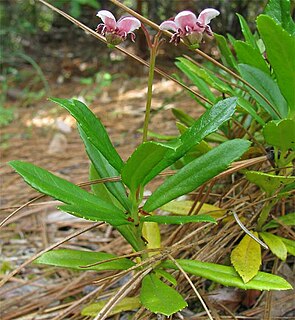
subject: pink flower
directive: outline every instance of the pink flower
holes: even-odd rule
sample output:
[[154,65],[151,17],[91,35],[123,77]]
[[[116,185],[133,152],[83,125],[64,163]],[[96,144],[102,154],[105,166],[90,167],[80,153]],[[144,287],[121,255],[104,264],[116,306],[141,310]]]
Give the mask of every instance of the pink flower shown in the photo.
[[172,37],[170,42],[173,42],[177,45],[182,38],[188,45],[197,45],[201,42],[204,32],[211,36],[213,35],[209,24],[211,20],[220,14],[220,12],[214,9],[209,8],[204,10],[203,10],[197,18],[195,14],[190,11],[183,11],[176,15],[175,20],[168,20],[163,22],[160,26],[160,30],[171,30],[175,32]]
[[97,26],[96,31],[105,37],[108,43],[112,45],[119,45],[122,41],[126,40],[128,34],[130,34],[132,40],[134,43],[135,37],[133,31],[141,27],[141,22],[137,19],[133,17],[126,16],[121,18],[117,21],[111,12],[106,10],[102,10],[97,13],[97,16],[104,22]]

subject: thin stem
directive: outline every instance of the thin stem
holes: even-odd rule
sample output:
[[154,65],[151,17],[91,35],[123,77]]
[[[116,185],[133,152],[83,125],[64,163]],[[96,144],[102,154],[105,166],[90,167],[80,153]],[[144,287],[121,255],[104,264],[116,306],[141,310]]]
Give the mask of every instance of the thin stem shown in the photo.
[[[197,53],[204,58],[214,64],[218,67],[225,71],[235,78],[243,83],[253,90],[256,93],[269,105],[277,116],[281,119],[280,115],[276,109],[268,99],[252,85],[237,74],[211,57],[205,53],[198,49],[190,49]],[[156,30],[159,31],[159,26],[148,19],[142,16],[133,10],[121,3],[117,0],[108,0],[111,2],[124,10],[140,20],[142,22],[150,26]],[[163,31],[163,32],[166,36],[171,37],[172,33],[168,31]],[[181,39],[182,44],[189,48],[188,44],[187,46]]]
[[143,128],[143,137],[142,141],[144,142],[147,141],[148,130],[148,126],[150,117],[151,106],[152,96],[153,85],[154,73],[156,57],[157,46],[153,45],[150,51],[150,66],[149,71],[148,86],[147,97],[145,115],[144,123]]

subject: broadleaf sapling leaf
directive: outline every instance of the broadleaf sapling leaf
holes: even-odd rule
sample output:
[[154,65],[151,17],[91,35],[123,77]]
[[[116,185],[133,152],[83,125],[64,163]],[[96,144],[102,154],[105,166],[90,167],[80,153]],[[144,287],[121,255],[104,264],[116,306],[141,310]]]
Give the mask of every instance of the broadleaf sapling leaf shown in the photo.
[[174,289],[161,281],[156,275],[152,273],[145,276],[142,282],[142,286],[140,294],[140,299],[143,306],[154,313],[159,313],[164,315],[169,316],[181,310],[187,306],[186,302],[178,292]]
[[[249,282],[252,278],[256,276],[259,270],[261,263],[261,248],[259,244],[253,239],[249,235],[245,235],[239,244],[235,247],[231,253],[231,261],[235,269],[241,277],[245,283]],[[258,237],[258,233],[254,232],[254,236]]]
[[260,232],[259,235],[268,246],[271,252],[275,255],[280,259],[284,261],[286,260],[287,256],[287,249],[283,241],[278,237],[268,232]]

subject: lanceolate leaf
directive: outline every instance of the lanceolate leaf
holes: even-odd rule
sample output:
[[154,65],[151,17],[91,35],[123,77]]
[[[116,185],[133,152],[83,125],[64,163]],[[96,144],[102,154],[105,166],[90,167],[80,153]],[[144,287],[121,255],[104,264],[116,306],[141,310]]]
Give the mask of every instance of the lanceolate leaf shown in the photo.
[[[110,220],[116,221],[115,225],[126,223],[126,217],[123,211],[109,203],[104,201],[73,184],[43,169],[32,164],[20,161],[11,161],[10,164],[23,178],[27,183],[37,190],[56,199],[68,204],[67,208],[72,208],[71,210],[75,211],[73,207],[83,213],[83,217],[90,220],[110,222]],[[87,216],[89,209],[92,209],[88,216]]]
[[[106,159],[102,154],[87,137],[83,129],[78,125],[80,135],[83,141],[88,155],[100,177],[103,178],[118,177],[119,173]],[[106,182],[105,185],[109,191],[123,206],[127,211],[131,211],[131,204],[129,199],[127,198],[126,191],[121,181],[114,182]]]
[[[181,64],[185,66],[191,71],[194,76],[202,79],[211,87],[216,89],[221,92],[228,93],[232,93],[232,90],[230,86],[221,80],[212,73],[209,72],[203,68],[201,68],[195,64],[191,61],[185,58],[179,57],[178,59],[181,63]],[[217,99],[215,98],[214,102]]]
[[199,143],[207,136],[211,133],[215,132],[222,124],[230,119],[235,110],[237,98],[229,98],[219,102],[210,109],[205,112],[202,116],[175,141],[174,140],[174,145],[181,145],[175,150],[170,150],[164,155],[162,160],[156,165],[146,177],[143,184],[147,183],[160,172],[174,163],[179,159],[186,153],[195,145]]
[[252,66],[245,64],[239,64],[239,68],[241,73],[243,77],[263,95],[273,106],[274,111],[267,102],[262,99],[257,93],[250,89],[249,89],[251,93],[257,102],[271,115],[273,119],[278,119],[287,117],[288,113],[288,107],[285,99],[282,95],[280,89],[277,84],[269,75],[258,69]]
[[251,31],[245,19],[239,14],[237,14],[238,17],[240,22],[241,28],[241,30],[245,38],[246,43],[247,43],[253,47],[253,48],[258,50],[258,46],[257,46],[255,38],[251,32]]
[[282,260],[285,261],[287,257],[287,250],[285,245],[283,241],[278,237],[268,232],[260,232],[259,235],[268,246],[272,253]]
[[186,301],[182,297],[176,290],[164,283],[154,274],[150,274],[144,277],[142,282],[142,286],[140,294],[140,299],[143,306],[154,313],[159,313],[164,315],[169,316],[181,310],[187,306]]
[[282,27],[291,34],[295,36],[295,25],[290,13],[291,9],[290,8],[290,0],[269,0],[265,10],[265,13],[274,19],[277,23],[281,24]]
[[123,215],[111,214],[108,212],[103,212],[99,209],[92,205],[86,204],[82,202],[78,204],[69,204],[58,206],[58,209],[71,214],[80,218],[93,221],[102,221],[110,224],[114,226],[119,226],[128,224],[132,224],[127,220],[127,217]]
[[[281,277],[263,272],[258,272],[256,276],[246,283],[245,284],[233,267],[213,263],[203,262],[195,260],[178,259],[177,261],[182,268],[183,268],[185,272],[208,279],[216,282],[226,286],[230,286],[239,288],[247,290],[249,289],[264,290],[287,290],[292,289],[292,286],[285,280]],[[178,269],[172,261],[166,261],[160,265],[164,268]]]
[[[261,249],[259,244],[253,239],[246,234],[242,240],[231,253],[231,261],[235,269],[242,278],[245,283],[249,282],[258,272],[259,268],[261,264]],[[258,234],[255,231],[254,235],[258,238]]]
[[275,73],[280,89],[288,104],[290,109],[289,112],[292,118],[295,116],[295,94],[294,90],[295,76],[295,58],[294,60],[295,52],[295,41],[294,36],[291,35],[286,31],[270,17],[265,15],[260,15],[257,19],[257,26],[266,48],[267,57]]
[[290,239],[282,238],[284,237],[278,237],[282,240],[286,247],[288,252],[289,253],[294,256],[295,256],[295,241]]
[[268,229],[281,227],[279,226],[283,225],[290,226],[294,226],[295,224],[295,212],[293,212],[277,218],[276,220],[272,220],[263,227],[263,231],[267,230]]
[[[197,86],[202,93],[207,99],[213,103],[215,103],[216,99],[216,97],[212,91],[210,89],[207,83],[191,70],[182,60],[175,62],[175,65],[191,80],[193,84]],[[177,59],[183,59],[184,61],[187,59],[183,58],[179,58]]]
[[86,136],[91,142],[102,154],[111,165],[119,172],[120,172],[123,165],[123,162],[119,155],[113,146],[106,130],[100,121],[90,110],[86,105],[81,102],[77,100],[62,99],[56,98],[51,98],[51,101],[55,102],[69,111],[71,115],[75,118],[80,126],[83,130]]
[[238,102],[238,106],[242,108],[250,114],[260,125],[264,126],[265,124],[264,120],[257,114],[257,109],[256,111],[250,103],[250,102],[245,99],[241,97],[239,97]]
[[[92,183],[91,186],[92,193],[94,194],[103,200],[107,202],[109,202],[123,210],[124,210],[123,206],[119,203],[117,199],[109,192],[104,183]],[[96,170],[92,163],[90,164],[89,175],[89,179],[90,181],[94,181],[100,179],[101,179],[101,177]]]
[[141,222],[156,222],[160,224],[183,224],[193,222],[207,222],[216,223],[216,220],[212,217],[208,215],[202,215],[182,216],[166,216],[150,215],[152,216],[143,217],[141,218]]
[[150,212],[158,208],[176,198],[192,191],[207,181],[223,171],[234,161],[241,157],[244,152],[249,148],[250,142],[246,140],[237,139],[228,141],[215,148],[191,162],[181,169],[173,176],[168,178],[150,197],[145,204],[143,208],[146,212]]
[[214,35],[214,36],[217,41],[218,46],[220,51],[221,51],[221,58],[223,63],[228,66],[234,69],[237,69],[237,62],[234,57],[227,43],[227,41],[225,37],[221,35],[215,34]]
[[[56,250],[49,251],[45,253],[34,262],[61,267],[75,269],[84,271],[87,270],[105,271],[106,270],[125,270],[130,268],[135,265],[131,260],[124,258],[119,258],[115,260],[103,263],[103,261],[115,258],[118,258],[115,255],[103,252],[97,252],[85,251],[66,249],[60,249]],[[85,268],[85,266],[94,264],[99,262],[99,264],[91,266]]]
[[144,185],[145,178],[151,171],[163,158],[168,151],[175,151],[175,147],[170,146],[155,142],[150,141],[142,144],[137,148],[128,160],[122,170],[122,179],[125,184],[129,187],[130,191],[134,193],[140,185]]
[[246,64],[255,67],[259,69],[267,74],[271,74],[268,66],[259,50],[256,48],[254,48],[249,44],[239,40],[238,39],[235,43],[234,47],[237,54],[238,59],[239,63]]

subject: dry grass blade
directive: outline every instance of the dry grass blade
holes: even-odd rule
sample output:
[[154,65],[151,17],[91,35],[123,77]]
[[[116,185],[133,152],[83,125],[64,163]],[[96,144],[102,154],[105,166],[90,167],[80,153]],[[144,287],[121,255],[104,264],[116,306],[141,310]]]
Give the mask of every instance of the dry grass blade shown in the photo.
[[20,211],[24,208],[36,201],[44,197],[45,197],[45,195],[41,195],[29,201],[18,208],[10,214],[4,219],[0,222],[0,230],[8,221],[9,220],[13,217]]
[[38,253],[33,256],[26,261],[17,268],[11,272],[6,276],[3,279],[0,283],[0,287],[3,285],[19,272],[26,266],[32,262],[46,252],[47,252],[70,240],[70,239],[74,238],[79,235],[97,227],[104,224],[103,222],[98,222],[91,226],[89,226],[72,234],[60,241],[52,245]]

